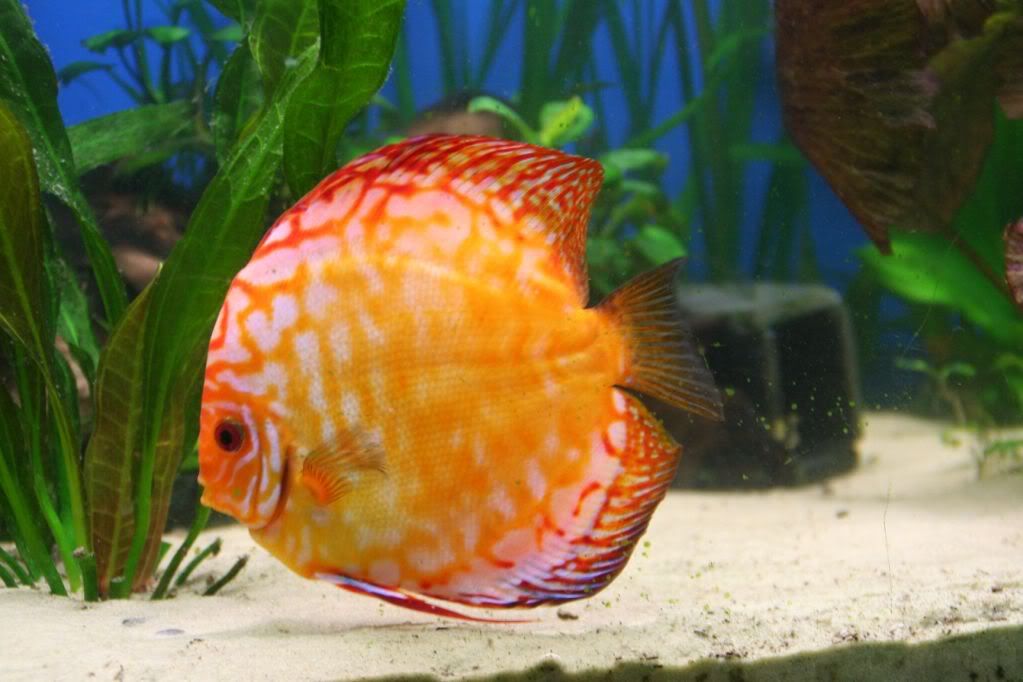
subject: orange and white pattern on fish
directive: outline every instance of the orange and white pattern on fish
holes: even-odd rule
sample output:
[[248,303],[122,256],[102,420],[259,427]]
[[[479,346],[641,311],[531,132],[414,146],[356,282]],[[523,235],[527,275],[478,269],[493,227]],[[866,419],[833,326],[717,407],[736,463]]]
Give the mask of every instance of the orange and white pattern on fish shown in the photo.
[[[602,178],[598,163],[548,150],[487,138],[439,137],[407,141],[361,158],[327,179],[274,225],[231,287],[210,343],[200,432],[200,468],[208,502],[248,523],[256,539],[301,575],[340,576],[338,584],[363,591],[396,589],[477,605],[529,605],[582,597],[606,585],[622,567],[673,473],[678,449],[636,399],[618,388],[631,356],[619,320],[605,308],[586,308],[584,245],[586,215]],[[259,472],[246,453],[225,466],[220,446],[225,416],[241,421],[263,448]],[[282,491],[278,497],[260,494],[264,487]],[[264,470],[256,484],[243,480]]]

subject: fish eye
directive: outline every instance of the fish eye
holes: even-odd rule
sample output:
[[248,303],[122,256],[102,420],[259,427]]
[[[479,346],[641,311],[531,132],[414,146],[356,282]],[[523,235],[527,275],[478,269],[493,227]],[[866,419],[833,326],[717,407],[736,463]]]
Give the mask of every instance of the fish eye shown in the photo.
[[225,419],[217,424],[214,433],[214,439],[221,450],[231,453],[238,451],[244,443],[245,439],[245,429],[242,424],[232,419]]

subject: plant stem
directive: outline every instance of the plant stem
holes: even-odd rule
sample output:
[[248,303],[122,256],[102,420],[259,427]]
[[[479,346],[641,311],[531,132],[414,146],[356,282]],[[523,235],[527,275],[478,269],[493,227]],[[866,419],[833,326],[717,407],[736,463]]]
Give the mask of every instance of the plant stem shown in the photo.
[[[199,503],[197,507],[195,516],[186,537],[178,548],[164,572],[151,598],[157,600],[165,598],[166,593],[173,577],[181,563],[187,555],[199,534],[206,526],[210,513],[209,508]],[[193,568],[190,563],[190,568],[186,570],[186,576]]]
[[8,565],[20,581],[25,585],[30,586],[33,582],[25,569],[14,557],[0,546],[0,561]]
[[0,581],[2,581],[6,587],[11,588],[15,588],[18,586],[17,582],[11,573],[7,571],[7,569],[0,565]]
[[99,600],[99,594],[96,561],[95,553],[80,547],[75,550],[74,555],[78,562],[81,570],[84,590],[84,598],[86,602],[94,602]]
[[180,586],[184,584],[201,562],[210,556],[217,556],[222,548],[222,540],[217,538],[201,551],[188,563],[184,569],[178,576],[175,581],[175,586]]
[[237,575],[246,564],[248,560],[248,555],[242,555],[234,564],[224,576],[211,585],[203,592],[203,596],[213,596],[221,589],[237,576]]

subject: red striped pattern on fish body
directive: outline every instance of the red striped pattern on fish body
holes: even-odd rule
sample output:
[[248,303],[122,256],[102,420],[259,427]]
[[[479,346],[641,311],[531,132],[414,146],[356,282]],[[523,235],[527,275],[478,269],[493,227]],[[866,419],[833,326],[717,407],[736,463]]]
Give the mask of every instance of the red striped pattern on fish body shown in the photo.
[[[414,596],[422,595],[478,606],[528,606],[587,596],[606,585],[620,571],[674,472],[679,449],[624,385],[712,415],[720,408],[704,367],[682,338],[659,332],[672,265],[598,307],[588,308],[583,244],[590,205],[600,186],[602,171],[594,161],[520,143],[474,137],[436,136],[409,140],[364,156],[331,176],[276,222],[229,290],[210,343],[200,428],[200,475],[206,503],[247,523],[254,538],[294,571],[405,605],[455,616]],[[630,374],[644,359],[632,346],[639,338],[679,341],[650,355],[653,370]],[[666,363],[683,367],[690,378],[665,387]]]

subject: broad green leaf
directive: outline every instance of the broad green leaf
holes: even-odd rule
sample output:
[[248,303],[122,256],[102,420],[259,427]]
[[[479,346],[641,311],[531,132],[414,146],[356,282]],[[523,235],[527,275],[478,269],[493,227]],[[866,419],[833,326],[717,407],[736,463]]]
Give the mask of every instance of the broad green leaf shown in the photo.
[[217,30],[210,34],[210,39],[214,41],[223,42],[241,42],[244,37],[244,32],[241,26],[235,22],[229,25]]
[[163,543],[159,542],[165,527],[175,478],[185,454],[193,449],[198,436],[198,415],[202,384],[202,371],[205,365],[206,349],[201,345],[180,370],[171,391],[165,412],[161,420],[161,428],[156,442],[152,492],[152,513],[147,541],[136,577],[134,588],[140,590],[155,571],[163,550]]
[[625,281],[631,269],[631,262],[618,241],[612,238],[593,236],[587,240],[587,262],[592,285],[592,293],[599,299],[613,291],[618,285]]
[[264,91],[267,97],[272,95],[289,63],[315,42],[319,35],[319,22],[317,0],[262,0],[257,4],[255,17],[249,35],[249,44],[254,58],[263,77]]
[[56,77],[46,52],[35,36],[20,2],[16,0],[0,0],[0,100],[4,100],[22,123],[32,141],[36,164],[42,187],[59,199],[72,210],[81,228],[83,240],[104,306],[108,322],[113,323],[123,312],[127,299],[125,289],[109,247],[101,235],[95,218],[79,187],[70,144],[59,113],[56,100]]
[[[192,215],[184,237],[172,252],[154,283],[145,324],[142,362],[143,382],[141,459],[135,484],[136,528],[126,562],[124,586],[146,577],[136,571],[150,560],[153,538],[149,536],[152,521],[166,511],[155,507],[170,500],[157,500],[152,491],[161,489],[160,473],[168,462],[156,460],[169,452],[181,456],[165,446],[167,430],[176,426],[163,424],[164,418],[173,418],[173,404],[180,402],[179,396],[197,396],[198,373],[188,386],[181,381],[197,361],[201,368],[212,327],[232,278],[245,264],[265,230],[265,213],[274,180],[280,168],[285,108],[299,84],[316,66],[314,47],[299,57],[297,67],[286,73],[272,101],[264,109],[252,132],[239,141],[207,188]],[[198,422],[197,403],[185,411],[185,424]]]
[[220,13],[244,26],[251,20],[255,12],[255,8],[257,0],[208,0]]
[[83,41],[82,45],[91,51],[98,53],[102,53],[111,47],[119,49],[130,45],[139,38],[140,34],[138,31],[123,29],[114,29],[88,38]]
[[633,239],[633,244],[642,255],[653,264],[658,265],[672,259],[683,257],[687,255],[687,249],[677,236],[662,226],[651,224],[642,227]]
[[539,144],[539,133],[527,124],[518,113],[501,101],[488,96],[479,96],[472,99],[466,108],[470,113],[483,112],[492,113],[499,116],[514,127],[523,140],[535,144]]
[[545,146],[559,147],[577,140],[582,137],[593,123],[594,115],[592,109],[585,104],[580,97],[576,96],[568,100],[562,101],[549,102],[543,105],[540,116],[540,143]]
[[611,172],[619,176],[628,172],[647,169],[661,170],[669,163],[667,155],[652,149],[642,148],[621,148],[602,154],[599,160],[605,168],[605,173]]
[[662,195],[663,191],[659,185],[646,181],[627,178],[622,181],[620,186],[622,191],[627,192],[632,192],[639,196],[644,197],[649,199],[658,197]]
[[141,355],[145,315],[151,290],[150,285],[132,302],[121,321],[107,342],[100,360],[94,392],[95,415],[93,432],[85,451],[84,482],[89,505],[90,527],[93,550],[96,557],[101,593],[107,593],[111,578],[118,576],[123,568],[134,529],[133,474],[141,437],[142,387]]
[[82,75],[100,70],[108,72],[113,69],[112,65],[104,63],[92,61],[75,61],[62,68],[56,73],[60,84],[66,86]]
[[55,257],[51,259],[51,280],[59,292],[59,309],[57,315],[57,333],[68,345],[76,361],[89,381],[90,385],[94,385],[100,350],[94,334],[87,299],[73,272],[62,258]]
[[946,306],[959,312],[999,342],[1016,347],[1023,343],[1023,323],[1012,303],[995,285],[977,270],[973,263],[942,236],[929,234],[891,231],[892,254],[886,257],[873,247],[867,247],[859,251],[860,257],[885,286],[907,299],[927,304]]
[[263,100],[259,73],[247,42],[238,45],[229,58],[218,80],[215,93],[212,125],[217,161],[223,163],[229,151],[242,135],[247,123],[253,119]]
[[183,26],[169,25],[165,26],[150,27],[145,31],[148,36],[157,42],[163,45],[168,45],[179,42],[186,39],[191,36],[192,32],[189,28]]
[[336,150],[339,139],[348,123],[369,101],[385,80],[394,51],[405,5],[405,0],[320,0],[321,38],[319,62],[314,72],[301,83],[288,105],[284,135],[285,171],[289,186],[296,196],[304,195],[318,182],[337,167]]
[[44,240],[38,179],[31,155],[31,144],[24,130],[12,112],[0,101],[0,327],[30,353],[38,365],[49,365],[45,339],[50,337],[49,321],[42,312],[47,295],[44,267]]
[[183,100],[163,104],[149,105],[121,111],[84,122],[67,129],[77,171],[83,173],[104,164],[138,154],[148,149],[155,143],[162,143],[192,130],[195,113],[193,104]]

